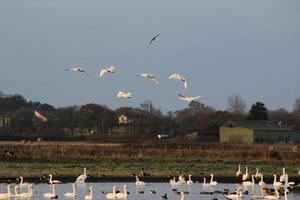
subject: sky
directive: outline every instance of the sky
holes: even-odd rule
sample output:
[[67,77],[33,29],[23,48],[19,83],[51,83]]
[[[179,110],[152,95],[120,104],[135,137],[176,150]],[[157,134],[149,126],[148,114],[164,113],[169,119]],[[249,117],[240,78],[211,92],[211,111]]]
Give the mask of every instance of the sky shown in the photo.
[[[124,0],[2,0],[0,4],[0,90],[6,94],[22,94],[26,99],[50,104],[58,107],[91,103],[104,104],[113,109],[123,106],[138,107],[144,100],[150,100],[164,111],[173,111],[185,108],[186,104],[178,100],[177,92],[192,96],[201,96],[200,102],[222,110],[226,109],[228,96],[238,94],[246,101],[248,108],[257,101],[263,101],[269,109],[275,109],[283,107],[290,110],[296,97],[300,96],[300,0],[253,0],[249,1],[233,0]],[[174,73],[182,74],[188,81],[188,87],[185,91],[181,83],[167,78]],[[111,65],[116,66],[116,74],[107,74],[102,80],[98,76],[99,69]],[[135,75],[146,72],[155,75],[160,81],[160,86]],[[81,74],[64,71],[64,69],[80,65],[92,76],[88,77]],[[133,92],[133,98],[129,100],[115,98],[119,90]],[[149,48],[148,44],[152,37],[159,33],[160,35]]]

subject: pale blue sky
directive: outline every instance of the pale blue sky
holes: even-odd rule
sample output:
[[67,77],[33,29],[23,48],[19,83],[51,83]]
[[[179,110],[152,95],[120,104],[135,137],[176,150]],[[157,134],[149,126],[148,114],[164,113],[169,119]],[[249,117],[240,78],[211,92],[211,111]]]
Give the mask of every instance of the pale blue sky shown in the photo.
[[[123,106],[137,106],[145,100],[150,99],[164,111],[183,109],[186,105],[178,100],[177,91],[192,96],[202,95],[201,102],[220,109],[226,109],[228,95],[239,94],[246,101],[248,106],[258,100],[265,102],[267,106],[272,109],[283,107],[291,109],[294,99],[300,95],[300,0],[253,0],[249,1],[233,0],[124,0],[1,0],[0,5],[0,90],[7,94],[20,93],[30,100],[45,102],[58,106],[91,103],[105,104],[112,108]],[[101,81],[97,76],[99,68],[108,65],[116,65],[117,74],[107,76]],[[189,88],[184,92],[181,84],[167,79],[173,73],[183,74],[189,81]],[[93,76],[89,78],[78,74],[65,72],[64,69],[76,65],[82,65]],[[158,86],[149,81],[137,78],[136,74],[147,72],[157,75],[162,84]],[[133,92],[133,99],[128,101],[115,98],[118,89]],[[149,49],[148,42],[158,32],[160,36]]]

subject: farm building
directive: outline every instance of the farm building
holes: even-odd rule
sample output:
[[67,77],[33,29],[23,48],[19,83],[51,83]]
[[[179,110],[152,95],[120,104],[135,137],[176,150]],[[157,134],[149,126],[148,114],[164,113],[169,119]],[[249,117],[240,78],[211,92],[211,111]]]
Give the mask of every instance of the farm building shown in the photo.
[[295,129],[293,126],[285,126],[279,123],[278,124],[268,121],[247,121],[237,124],[223,125],[225,126],[220,127],[220,143],[244,143],[248,144],[257,143],[300,143],[300,131]]

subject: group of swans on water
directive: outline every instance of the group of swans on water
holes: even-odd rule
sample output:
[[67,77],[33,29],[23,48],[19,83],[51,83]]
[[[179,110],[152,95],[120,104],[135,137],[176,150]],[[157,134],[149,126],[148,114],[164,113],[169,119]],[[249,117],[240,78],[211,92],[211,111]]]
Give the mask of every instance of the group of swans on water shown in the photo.
[[[259,168],[256,168],[256,173],[251,175],[249,174],[247,165],[245,168],[245,174],[242,173],[240,165],[239,165],[236,173],[236,177],[240,178],[241,176],[242,180],[241,186],[238,187],[235,193],[236,194],[231,194],[226,196],[227,199],[239,199],[243,198],[243,188],[248,188],[246,187],[252,186],[253,189],[255,185],[255,179],[260,179],[259,183],[258,181],[258,187],[259,185],[261,191],[261,195],[258,195],[250,196],[251,199],[279,199],[281,198],[279,192],[279,190],[283,191],[284,195],[284,198],[287,200],[287,196],[289,189],[290,188],[296,186],[295,182],[289,182],[288,178],[288,174],[286,172],[284,167],[282,170],[282,174],[280,177],[279,181],[277,181],[277,176],[276,174],[272,175],[274,176],[273,187],[275,189],[270,189],[266,188],[266,184],[263,180],[263,174],[259,172]],[[265,191],[270,194],[265,195],[264,196],[264,191]],[[247,180],[251,177],[251,181]]]
[[[21,176],[20,178],[19,176],[20,182],[14,186],[14,193],[11,192],[11,186],[13,185],[9,184],[7,186],[7,193],[0,193],[0,199],[19,198],[32,198],[33,196],[33,184],[31,184],[24,182],[24,178]],[[47,193],[44,193],[43,196],[48,199],[55,199],[58,197],[55,190],[56,184],[57,184],[61,183],[61,181],[55,180],[53,180],[53,175],[49,173],[49,183],[52,187],[52,191]],[[87,177],[86,170],[86,168],[84,168],[84,173],[77,178],[75,183],[73,183],[73,191],[68,193],[63,194],[66,197],[75,197],[76,195],[75,188],[75,184],[78,183],[84,183]],[[27,192],[20,192],[23,188],[27,188]],[[87,195],[85,199],[90,199],[91,194]]]
[[[289,182],[287,174],[284,167],[282,170],[282,174],[277,182],[277,177],[274,173],[274,178],[273,185],[274,189],[272,195],[269,194],[265,196],[264,193],[265,187],[266,185],[263,180],[263,174],[259,172],[258,168],[256,168],[256,173],[250,176],[248,171],[248,167],[245,167],[245,174],[243,174],[241,170],[240,164],[236,173],[236,176],[242,178],[242,182],[234,194],[230,194],[225,197],[228,199],[239,199],[243,198],[243,188],[250,186],[254,187],[256,183],[255,184],[255,179],[260,179],[259,185],[261,189],[261,195],[257,196],[251,196],[252,199],[279,199],[280,197],[278,190],[284,189],[284,193],[286,200],[287,198],[288,188],[295,186],[295,182]],[[25,182],[21,175],[19,183],[15,185],[13,194],[11,191],[12,184],[7,184],[7,193],[0,193],[0,199],[19,198],[29,198],[33,197],[33,185]],[[106,194],[106,199],[126,199],[128,195],[128,189],[127,185],[123,185],[123,192],[117,191],[116,185],[112,187],[112,192]],[[84,168],[82,176],[81,174],[72,185],[73,191],[64,194],[64,197],[68,197],[72,198],[76,197],[76,184],[84,183],[87,177],[86,168]],[[52,191],[47,193],[43,193],[43,197],[49,199],[53,199],[58,198],[55,189],[57,184],[61,183],[60,181],[54,180],[52,174],[49,174],[49,184],[51,184]],[[186,181],[184,176],[180,174],[177,182],[175,177],[169,181],[172,186],[189,185],[194,183],[191,178],[192,176],[190,173],[188,176],[188,180]],[[217,181],[214,181],[214,175],[210,174],[211,177],[210,182],[206,183],[206,177],[203,178],[203,187],[214,187],[218,185]],[[91,185],[89,188],[89,194],[84,197],[85,200],[92,200],[93,196],[92,187]],[[140,181],[137,175],[135,185],[138,187],[146,186],[146,182]],[[25,188],[27,188],[27,192],[22,192],[20,191]],[[180,194],[182,199],[184,199],[184,194]],[[251,182],[249,180],[251,176]]]
[[[181,173],[178,178],[178,180],[177,182],[175,176],[174,178],[170,180],[170,184],[173,186],[188,184],[186,185],[192,185],[194,183],[192,179],[191,180],[192,175],[190,173],[188,176],[188,180],[186,181],[184,176]],[[204,176],[203,181],[204,179],[203,186],[206,187],[211,187],[209,186],[213,187],[217,185],[218,184],[216,180],[215,182],[213,179],[214,175],[212,174],[210,174],[211,178],[209,183],[206,183],[206,179]]]

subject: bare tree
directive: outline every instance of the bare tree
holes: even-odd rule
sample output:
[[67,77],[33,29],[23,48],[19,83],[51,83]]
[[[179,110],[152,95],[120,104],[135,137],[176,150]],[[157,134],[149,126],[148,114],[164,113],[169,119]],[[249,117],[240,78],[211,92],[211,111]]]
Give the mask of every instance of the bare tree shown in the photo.
[[296,111],[300,111],[300,97],[298,97],[295,99],[294,106],[293,110]]
[[228,111],[235,114],[244,114],[246,109],[246,104],[244,100],[238,95],[233,95],[228,97]]

